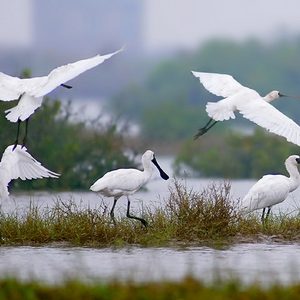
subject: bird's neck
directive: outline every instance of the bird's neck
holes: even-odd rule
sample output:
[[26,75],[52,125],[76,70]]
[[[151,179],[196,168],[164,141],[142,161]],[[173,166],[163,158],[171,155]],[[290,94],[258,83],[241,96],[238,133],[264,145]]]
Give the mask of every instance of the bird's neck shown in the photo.
[[286,164],[286,168],[290,176],[290,181],[291,185],[290,188],[290,192],[295,190],[300,184],[300,175],[297,166],[288,164]]
[[151,163],[147,162],[146,161],[143,165],[144,169],[144,172],[143,170],[144,175],[146,178],[150,178],[152,176],[153,170],[153,166],[152,168]]

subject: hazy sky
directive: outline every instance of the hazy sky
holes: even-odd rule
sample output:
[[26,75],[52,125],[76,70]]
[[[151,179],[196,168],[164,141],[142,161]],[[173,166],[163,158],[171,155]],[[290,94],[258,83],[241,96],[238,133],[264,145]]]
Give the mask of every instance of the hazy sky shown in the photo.
[[33,26],[32,20],[33,16],[32,5],[31,0],[0,0],[0,43],[10,47],[28,46],[31,45],[33,38],[32,34],[33,30],[32,26]]
[[[150,52],[167,48],[181,47],[188,48],[193,48],[203,41],[216,37],[229,37],[238,39],[242,39],[251,36],[256,36],[269,39],[285,32],[300,33],[300,4],[299,0],[287,0],[283,1],[267,0],[208,0],[204,1],[200,0],[131,0],[134,1],[144,1],[145,7],[145,14],[143,20],[143,24],[146,47]],[[33,15],[32,6],[33,0],[0,0],[0,40],[1,44],[16,46],[29,45],[33,39],[32,34],[33,30],[32,15]],[[90,1],[86,0],[81,2],[84,7],[85,1]],[[38,23],[33,26],[39,26]],[[85,20],[88,22],[93,20]]]
[[242,39],[252,36],[256,36],[268,39],[289,30],[292,33],[300,33],[300,2],[296,0],[274,1],[276,0],[208,0],[204,1],[200,0],[146,0],[146,26],[147,46],[152,49],[158,49],[164,45],[171,48],[180,46],[191,47],[195,47],[201,42],[214,37],[231,37],[237,39]]

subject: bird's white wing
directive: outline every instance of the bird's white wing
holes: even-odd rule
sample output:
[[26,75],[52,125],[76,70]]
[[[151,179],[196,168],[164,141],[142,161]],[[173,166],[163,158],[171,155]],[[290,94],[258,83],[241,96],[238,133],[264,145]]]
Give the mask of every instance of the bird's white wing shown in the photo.
[[192,71],[193,75],[198,78],[205,88],[210,92],[218,96],[227,97],[231,96],[237,93],[243,89],[248,89],[235,80],[231,75],[224,74],[212,73],[198,72]]
[[33,96],[38,97],[46,95],[60,85],[74,78],[80,74],[90,69],[95,67],[119,52],[123,51],[123,48],[115,52],[105,55],[97,55],[91,58],[81,60],[76,62],[61,66],[55,69],[49,73],[48,78],[42,86],[38,87],[30,93]]
[[49,170],[42,166],[40,162],[35,159],[28,153],[26,148],[19,145],[13,151],[13,145],[7,147],[3,154],[0,164],[0,172],[1,192],[4,188],[8,189],[7,188],[8,183],[13,179],[17,179],[19,178],[23,180],[30,179],[44,178],[51,177],[56,178],[60,176],[60,175]]
[[261,98],[257,98],[259,99],[252,100],[245,103],[241,101],[237,104],[237,108],[242,115],[253,122],[271,132],[286,138],[286,140],[300,146],[300,126],[291,119],[282,113],[270,104]]
[[9,101],[14,100],[19,98],[23,91],[22,90],[22,86],[21,82],[22,82],[20,78],[10,76],[6,74],[0,72],[0,100],[5,101]]

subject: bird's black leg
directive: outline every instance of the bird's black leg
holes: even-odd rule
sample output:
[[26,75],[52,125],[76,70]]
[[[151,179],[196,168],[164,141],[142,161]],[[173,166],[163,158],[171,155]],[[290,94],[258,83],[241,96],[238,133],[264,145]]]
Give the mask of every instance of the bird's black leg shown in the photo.
[[19,118],[18,120],[17,123],[18,121],[17,130],[17,135],[16,140],[14,144],[13,150],[15,150],[15,148],[16,148],[18,144],[19,134],[21,121]]
[[271,210],[271,207],[268,207],[268,209],[265,220],[266,222],[268,218]]
[[128,197],[127,196],[128,203],[127,208],[127,212],[126,216],[129,218],[135,219],[138,220],[146,227],[148,226],[148,222],[147,224],[146,220],[143,219],[135,216],[130,215],[130,201]]
[[219,121],[214,121],[211,117],[204,127],[200,128],[197,133],[194,137],[194,139],[196,139],[203,135],[217,123]]
[[265,213],[265,208],[263,208],[262,216],[261,217],[261,221],[264,226],[264,221],[265,221],[264,217]]
[[28,117],[25,121],[25,134],[22,145],[22,149],[26,144],[27,140],[28,127],[29,123],[29,119]]
[[111,218],[114,224],[115,226],[116,224],[116,222],[114,216],[114,209],[118,199],[120,198],[116,197],[114,198],[114,202],[111,210],[110,213]]
[[70,89],[72,88],[72,86],[64,84],[61,84],[61,86],[65,88]]

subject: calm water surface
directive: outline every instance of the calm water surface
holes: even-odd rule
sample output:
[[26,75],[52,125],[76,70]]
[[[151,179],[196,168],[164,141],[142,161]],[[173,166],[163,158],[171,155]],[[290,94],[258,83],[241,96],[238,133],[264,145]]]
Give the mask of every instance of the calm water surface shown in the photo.
[[300,253],[300,246],[295,244],[288,245],[262,243],[264,244],[243,244],[234,246],[224,250],[216,250],[205,247],[196,247],[184,249],[164,248],[141,248],[133,247],[115,250],[110,248],[102,249],[78,248],[36,247],[0,247],[0,276],[13,275],[24,280],[36,279],[52,283],[58,283],[69,278],[79,278],[85,280],[108,280],[112,279],[141,281],[178,280],[190,274],[204,281],[209,281],[219,278],[239,278],[243,283],[259,282],[263,284],[278,282],[285,284],[299,281]]

